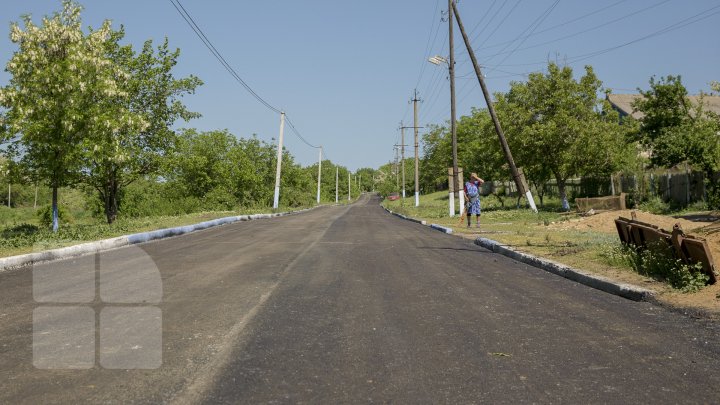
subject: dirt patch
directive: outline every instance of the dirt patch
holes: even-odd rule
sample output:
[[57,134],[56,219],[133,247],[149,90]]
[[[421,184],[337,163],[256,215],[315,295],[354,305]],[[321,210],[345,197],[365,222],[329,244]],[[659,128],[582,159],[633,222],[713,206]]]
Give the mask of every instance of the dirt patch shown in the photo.
[[[717,219],[717,215],[708,214],[700,215],[691,215],[679,218],[668,216],[658,215],[636,210],[637,220],[655,225],[670,232],[675,224],[679,224],[686,233],[706,239],[715,263],[716,269],[720,269],[720,223]],[[695,308],[707,311],[720,316],[720,283],[706,287],[697,293],[685,294],[669,289],[659,290],[659,300],[674,307],[687,308]],[[605,212],[590,216],[571,219],[566,221],[551,223],[548,228],[559,231],[572,230],[591,231],[612,234],[617,234],[614,219],[620,217],[631,218],[631,210]],[[629,282],[628,277],[624,276],[621,281]]]

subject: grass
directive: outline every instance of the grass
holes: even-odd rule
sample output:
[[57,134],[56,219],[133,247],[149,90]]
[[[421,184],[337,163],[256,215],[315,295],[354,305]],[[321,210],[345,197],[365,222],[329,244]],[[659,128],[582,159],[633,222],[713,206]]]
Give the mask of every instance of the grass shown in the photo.
[[[234,211],[221,211],[201,212],[176,216],[162,216],[138,218],[125,218],[121,217],[114,223],[109,225],[103,219],[90,216],[84,211],[80,209],[70,210],[70,218],[66,223],[62,223],[58,232],[54,233],[42,226],[33,208],[5,208],[0,208],[0,257],[4,257],[51,249],[141,232],[187,225],[224,217],[242,215],[271,212],[272,208],[262,207],[250,208]],[[292,209],[285,207],[280,207],[279,211],[288,211]],[[302,208],[291,208],[296,211]]]

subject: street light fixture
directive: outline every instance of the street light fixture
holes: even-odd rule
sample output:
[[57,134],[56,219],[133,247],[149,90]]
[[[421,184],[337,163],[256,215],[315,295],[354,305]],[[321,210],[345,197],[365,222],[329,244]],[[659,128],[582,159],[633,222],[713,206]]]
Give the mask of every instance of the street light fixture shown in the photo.
[[442,56],[436,55],[429,58],[428,61],[436,65],[445,64],[449,64],[448,60]]

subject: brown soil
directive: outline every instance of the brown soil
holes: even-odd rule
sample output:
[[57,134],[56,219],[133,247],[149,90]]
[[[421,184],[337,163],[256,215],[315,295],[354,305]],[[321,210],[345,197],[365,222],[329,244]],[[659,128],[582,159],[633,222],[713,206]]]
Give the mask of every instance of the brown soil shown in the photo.
[[[640,211],[635,211],[639,221],[655,225],[666,230],[672,230],[674,224],[679,224],[686,234],[705,238],[710,248],[715,264],[716,269],[720,269],[720,223],[717,213],[696,216],[690,215],[678,218],[669,216],[657,215]],[[659,291],[658,299],[663,303],[676,307],[704,310],[716,316],[720,315],[720,282],[709,286],[696,293],[686,294],[671,290]],[[590,230],[614,235],[617,231],[613,220],[619,217],[631,218],[631,210],[605,212],[594,215],[551,224],[550,228],[558,230]],[[629,282],[625,279],[620,281]]]

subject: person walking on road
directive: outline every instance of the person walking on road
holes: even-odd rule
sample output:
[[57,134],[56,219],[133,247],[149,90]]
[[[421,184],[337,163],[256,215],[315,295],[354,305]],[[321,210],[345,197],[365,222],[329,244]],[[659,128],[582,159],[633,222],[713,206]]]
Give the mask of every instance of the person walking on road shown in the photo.
[[481,213],[480,196],[480,188],[484,181],[483,179],[479,178],[476,173],[471,173],[469,181],[465,183],[464,187],[465,197],[467,204],[467,227],[471,227],[471,216],[476,214],[476,228],[480,226],[479,222]]

